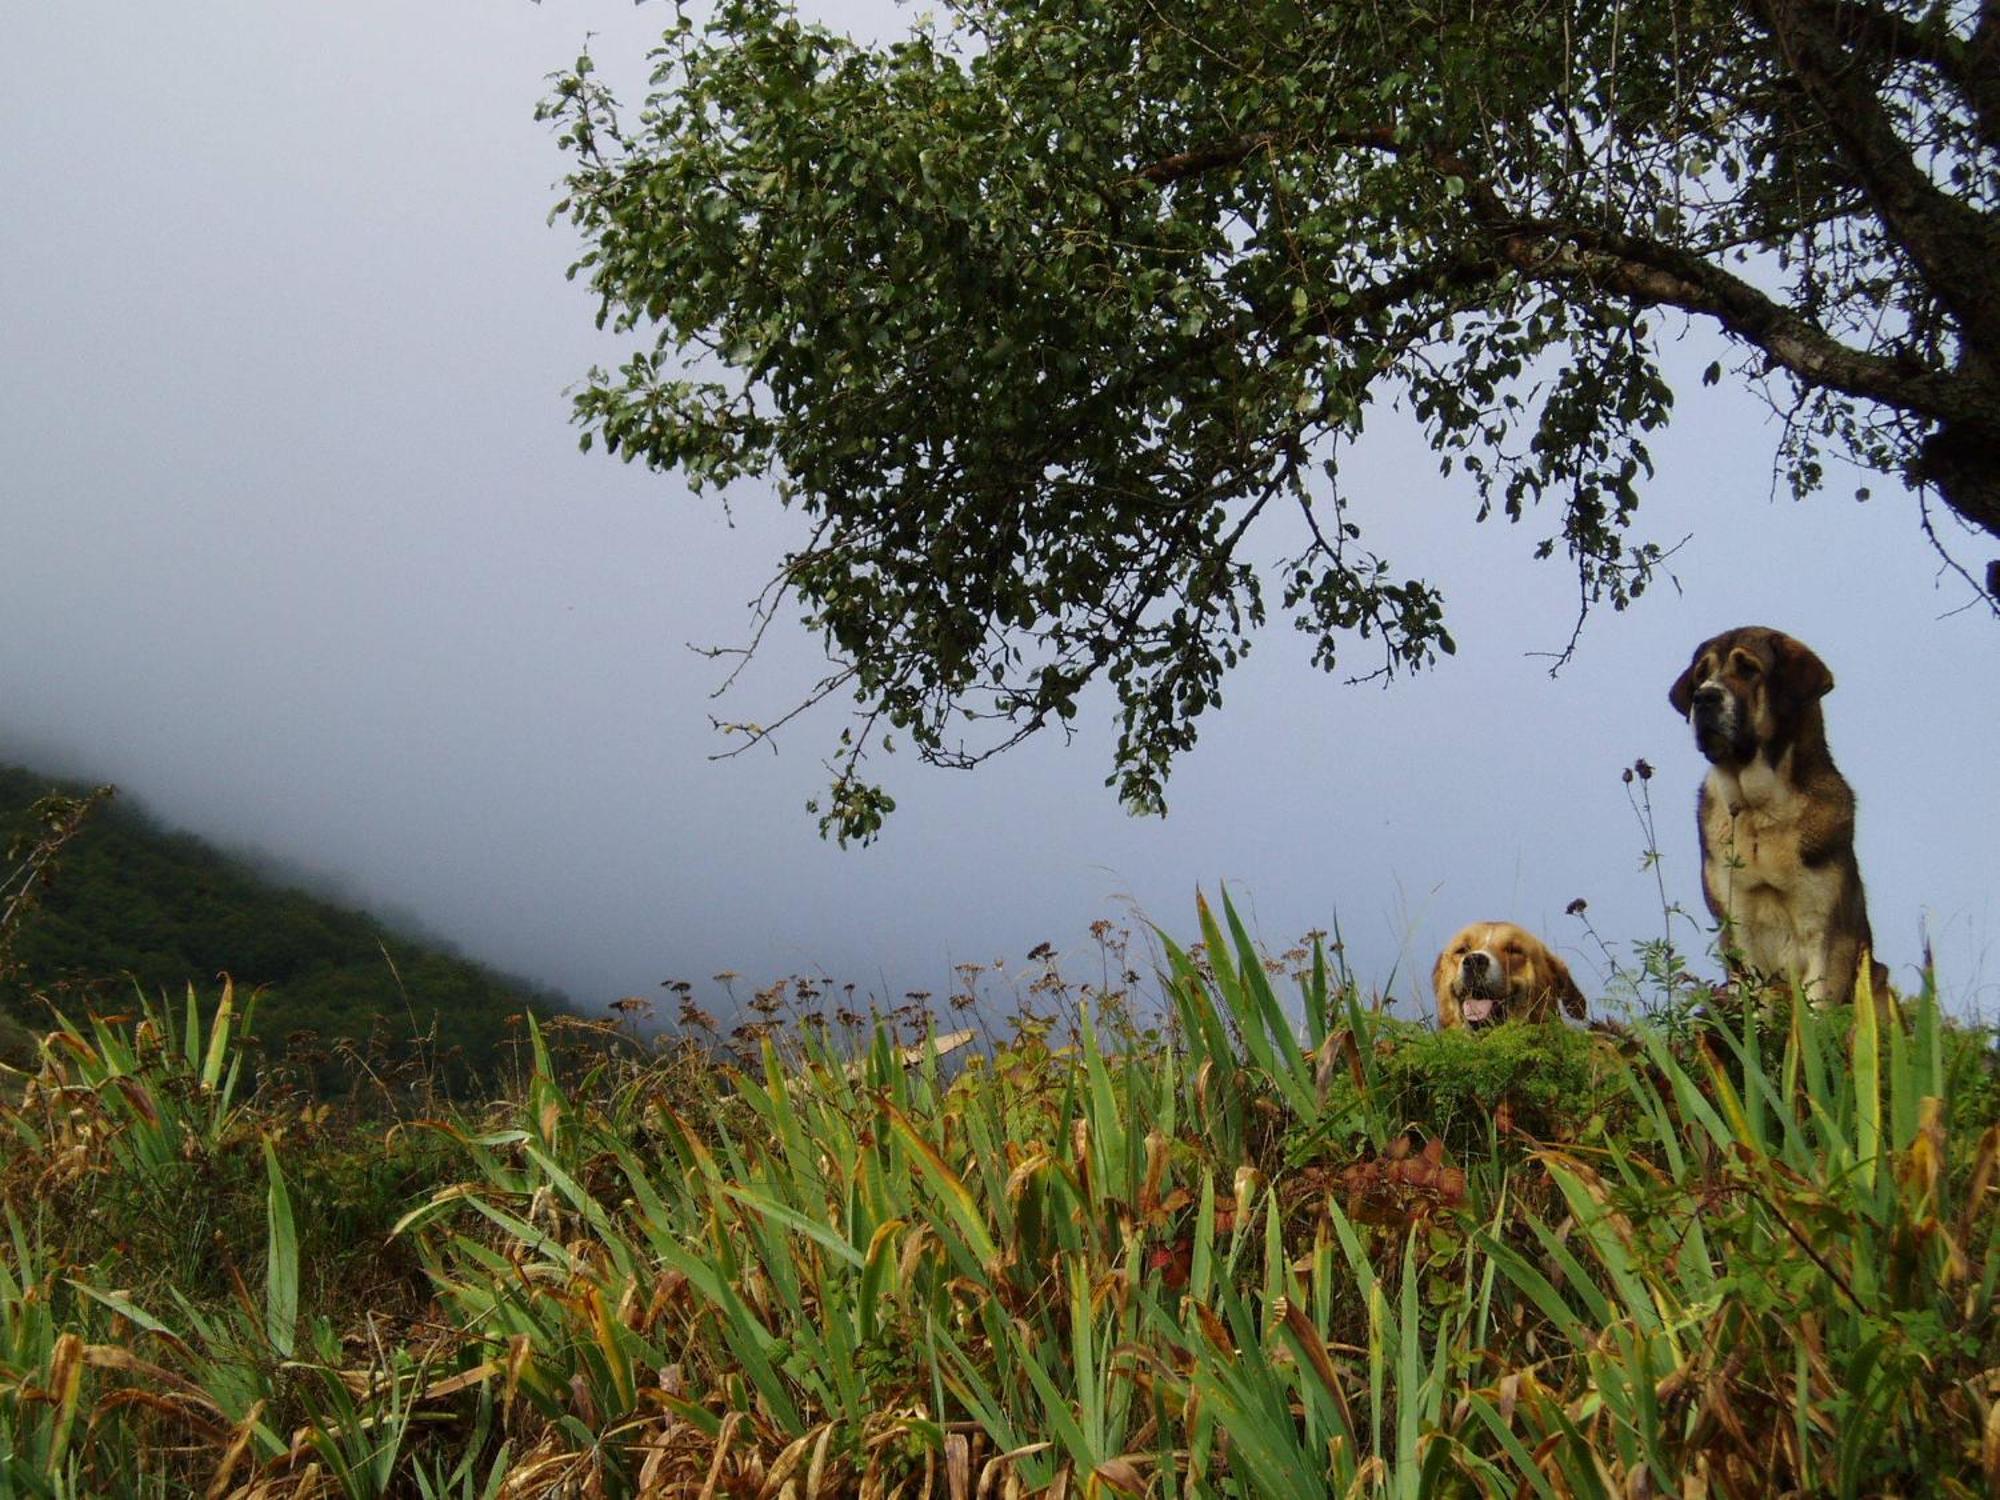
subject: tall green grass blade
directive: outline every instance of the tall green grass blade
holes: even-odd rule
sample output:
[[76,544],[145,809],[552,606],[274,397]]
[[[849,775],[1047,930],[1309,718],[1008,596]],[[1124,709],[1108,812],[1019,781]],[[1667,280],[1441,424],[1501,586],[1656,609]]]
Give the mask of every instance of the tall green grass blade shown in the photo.
[[1853,1059],[1856,1164],[1863,1186],[1872,1193],[1881,1172],[1881,1051],[1878,1016],[1867,965],[1863,965],[1857,979],[1854,1012]]
[[1467,1392],[1466,1399],[1468,1408],[1492,1434],[1512,1466],[1508,1476],[1521,1482],[1542,1500],[1557,1500],[1557,1493],[1511,1425],[1483,1392]]
[[299,1313],[300,1273],[298,1236],[289,1191],[271,1139],[267,1136],[261,1142],[267,1173],[267,1247],[265,1333],[274,1351],[282,1358],[290,1358],[294,1352]]
[[[1397,1331],[1396,1444],[1396,1487],[1400,1500],[1417,1500],[1419,1473],[1418,1441],[1423,1418],[1424,1370],[1422,1363],[1418,1309],[1418,1272],[1415,1231],[1405,1233]],[[1441,1346],[1446,1340],[1442,1327],[1438,1335]]]
[[864,1269],[868,1263],[867,1256],[831,1226],[781,1204],[767,1195],[744,1187],[726,1185],[721,1189],[728,1197],[751,1208],[757,1213],[803,1236],[823,1248],[854,1269]]
[[1254,1058],[1284,1096],[1300,1120],[1311,1121],[1318,1113],[1317,1095],[1293,1029],[1269,981],[1261,957],[1225,888],[1223,894],[1224,912],[1235,957],[1233,968],[1228,962],[1221,932],[1204,901],[1200,905],[1204,933],[1219,989],[1231,1003],[1239,1029]]
[[1664,1331],[1662,1313],[1635,1262],[1635,1247],[1628,1243],[1629,1231],[1602,1199],[1602,1190],[1581,1163],[1546,1152],[1543,1158],[1591,1248],[1618,1293],[1626,1314],[1648,1335]]

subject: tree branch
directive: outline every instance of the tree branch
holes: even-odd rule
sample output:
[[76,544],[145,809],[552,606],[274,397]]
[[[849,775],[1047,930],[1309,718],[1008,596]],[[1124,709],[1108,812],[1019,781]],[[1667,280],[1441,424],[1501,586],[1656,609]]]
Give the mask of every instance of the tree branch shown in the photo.
[[[1345,330],[1441,273],[1438,289],[1475,285],[1494,276],[1503,264],[1536,281],[1582,281],[1641,305],[1671,307],[1710,319],[1805,384],[1884,404],[1936,425],[1941,435],[1927,445],[1912,479],[1939,484],[1954,507],[1987,531],[2000,530],[2000,513],[1986,483],[1966,483],[1963,462],[1945,468],[1939,441],[1984,449],[2000,439],[2000,362],[1977,357],[1948,373],[1854,348],[1758,287],[1700,255],[1662,242],[1588,224],[1523,217],[1460,154],[1382,126],[1316,136],[1313,146],[1366,150],[1417,161],[1463,185],[1463,198],[1482,242],[1453,259],[1401,275],[1359,294],[1359,304],[1340,320]],[[1817,36],[1817,81],[1829,93],[1818,103],[1829,115],[1846,108],[1851,116],[1830,126],[1852,138],[1873,168],[1855,167],[1890,230],[1902,237],[1929,289],[1953,314],[1969,349],[2000,351],[2000,237],[1978,212],[1947,197],[1922,175],[1888,125],[1875,98],[1831,39]],[[1281,144],[1267,132],[1163,158],[1135,175],[1158,184],[1236,166]],[[1831,0],[1756,0],[1768,9],[1824,8]],[[1979,34],[2000,51],[2000,22],[1989,27],[1990,5]],[[1884,190],[1899,195],[1900,221],[1882,200]],[[1915,45],[1914,34],[1900,35],[1899,45]]]
[[1886,228],[1911,259],[1927,290],[1951,313],[1969,350],[1985,370],[2000,368],[2000,230],[1986,214],[1942,191],[1919,165],[1896,132],[1874,86],[1843,47],[1823,0],[1752,0],[1748,8],[1778,46],[1793,75],[1844,152]]
[[1188,177],[1199,175],[1219,168],[1239,166],[1253,156],[1272,147],[1277,141],[1277,134],[1268,132],[1241,137],[1234,140],[1170,156],[1141,167],[1132,175],[1136,178],[1163,187]]
[[1715,319],[1727,332],[1759,349],[1807,384],[1882,402],[1938,422],[1989,427],[2000,412],[2000,393],[1990,381],[1961,373],[1948,374],[1852,348],[1751,283],[1693,253],[1639,237],[1575,224],[1529,220],[1503,227],[1502,254],[1524,274],[1540,279],[1585,279],[1636,302],[1669,306]]
[[[1524,274],[1540,279],[1586,279],[1642,304],[1670,306],[1716,319],[1730,334],[1757,347],[1806,383],[1886,403],[1938,422],[1993,431],[2000,414],[2000,391],[1990,379],[1962,372],[1946,374],[1852,348],[1752,284],[1695,253],[1649,239],[1577,223],[1521,218],[1457,153],[1398,140],[1392,130],[1376,129],[1340,135],[1335,143],[1420,157],[1438,173],[1461,179],[1475,220],[1496,242],[1496,253]],[[1997,282],[1992,304],[1983,315],[2000,322],[2000,286]],[[1987,271],[2000,276],[2000,244],[1995,244]]]
[[1996,45],[1994,5],[1983,5],[1981,22],[1969,40],[1958,36],[1942,25],[1931,29],[1865,0],[1803,0],[1801,8],[1811,13],[1814,22],[1848,49],[1886,63],[1919,65],[1931,69],[1960,92],[1972,110],[1988,146],[2000,139],[2000,45]]

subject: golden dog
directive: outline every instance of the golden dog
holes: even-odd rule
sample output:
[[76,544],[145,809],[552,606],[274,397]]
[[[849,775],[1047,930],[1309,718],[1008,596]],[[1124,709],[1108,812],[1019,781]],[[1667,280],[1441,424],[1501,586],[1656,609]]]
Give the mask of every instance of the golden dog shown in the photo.
[[1439,955],[1432,975],[1440,1027],[1478,1027],[1510,1019],[1541,1021],[1555,1019],[1559,1008],[1580,1019],[1586,1014],[1586,1002],[1565,963],[1534,935],[1510,922],[1473,923],[1460,931]]
[[[1700,790],[1697,810],[1704,894],[1710,912],[1725,930],[1726,957],[1736,972],[1790,981],[1815,1001],[1850,1004],[1862,955],[1873,947],[1854,843],[1856,799],[1828,751],[1820,699],[1835,686],[1831,672],[1809,648],[1786,634],[1761,626],[1726,631],[1702,644],[1670,690],[1669,702],[1693,729],[1697,746],[1712,765]],[[1887,973],[1870,960],[1877,995],[1886,995]]]

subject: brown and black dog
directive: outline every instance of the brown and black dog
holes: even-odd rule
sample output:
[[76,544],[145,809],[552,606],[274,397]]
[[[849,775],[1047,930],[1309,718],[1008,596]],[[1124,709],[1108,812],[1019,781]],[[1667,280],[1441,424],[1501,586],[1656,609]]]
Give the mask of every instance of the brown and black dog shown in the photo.
[[[1723,925],[1732,968],[1791,982],[1815,1001],[1850,1004],[1862,955],[1873,947],[1854,843],[1856,799],[1828,751],[1820,699],[1835,686],[1830,669],[1803,643],[1771,628],[1743,626],[1704,641],[1670,690],[1669,703],[1692,726],[1697,746],[1712,765],[1699,794],[1698,814],[1704,893],[1710,913]],[[1870,960],[1877,995],[1886,995],[1887,971]]]
[[1579,1019],[1586,1013],[1586,1003],[1566,964],[1533,934],[1510,922],[1473,923],[1456,934],[1439,955],[1432,975],[1440,1027],[1478,1027],[1510,1019],[1541,1021],[1556,1019],[1558,1007]]

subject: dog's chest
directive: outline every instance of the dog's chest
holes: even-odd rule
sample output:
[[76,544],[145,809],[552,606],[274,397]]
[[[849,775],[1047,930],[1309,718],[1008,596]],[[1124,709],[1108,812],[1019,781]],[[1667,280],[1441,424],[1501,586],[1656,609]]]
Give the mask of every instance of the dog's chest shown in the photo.
[[1809,866],[1802,856],[1809,803],[1779,771],[1758,767],[1734,776],[1719,771],[1711,773],[1703,802],[1704,877],[1712,894],[1738,928],[1737,939],[1753,962],[1774,970],[1792,969],[1796,944],[1817,942],[1840,897],[1840,876],[1833,868]]
[[1742,890],[1767,886],[1786,891],[1795,884],[1803,868],[1800,856],[1805,803],[1797,794],[1768,777],[1728,776],[1717,772],[1710,777],[1704,808],[1704,845],[1710,862],[1720,858],[1734,871],[1733,885]]

